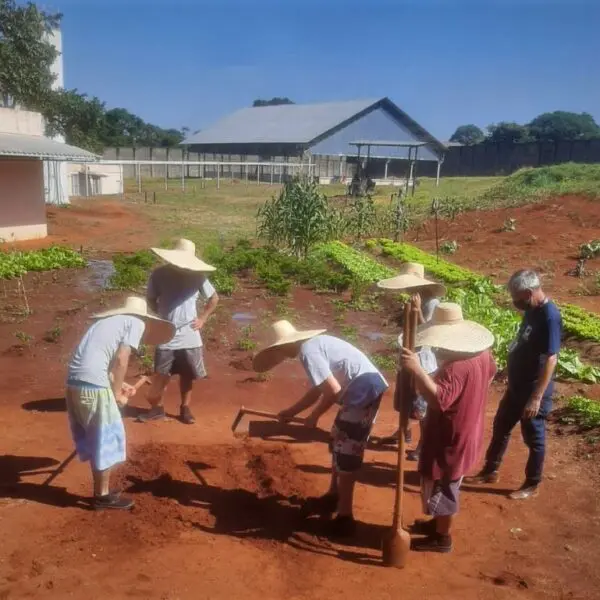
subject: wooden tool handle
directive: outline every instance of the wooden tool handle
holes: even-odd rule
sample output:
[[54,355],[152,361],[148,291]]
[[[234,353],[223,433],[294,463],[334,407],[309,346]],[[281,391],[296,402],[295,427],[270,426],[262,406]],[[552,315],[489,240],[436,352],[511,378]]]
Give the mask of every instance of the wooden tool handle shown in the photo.
[[146,376],[142,376],[133,386],[136,391],[140,388],[145,384],[150,382],[150,378]]
[[[244,408],[243,411],[245,414],[278,420],[279,418],[278,414],[270,412]],[[305,424],[305,419],[298,417],[293,417],[287,420],[290,422],[293,422],[301,424]]]

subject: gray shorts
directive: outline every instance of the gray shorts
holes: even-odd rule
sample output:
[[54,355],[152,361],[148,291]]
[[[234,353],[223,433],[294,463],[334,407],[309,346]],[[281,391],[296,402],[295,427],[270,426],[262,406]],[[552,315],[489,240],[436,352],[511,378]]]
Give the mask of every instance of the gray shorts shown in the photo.
[[462,476],[460,479],[451,481],[433,480],[422,476],[421,481],[421,494],[424,514],[434,517],[450,516],[458,513],[459,509],[459,492],[462,481]]
[[168,376],[177,375],[187,379],[198,379],[205,378],[207,375],[203,359],[203,348],[200,347],[185,349],[166,349],[156,348],[155,355],[155,372],[159,374]]

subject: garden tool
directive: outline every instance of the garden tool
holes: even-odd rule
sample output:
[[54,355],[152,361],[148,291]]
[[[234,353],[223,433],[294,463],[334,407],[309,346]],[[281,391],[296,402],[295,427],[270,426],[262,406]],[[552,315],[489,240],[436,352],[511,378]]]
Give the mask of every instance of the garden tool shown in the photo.
[[[399,369],[397,376],[394,404],[399,412],[399,428],[396,476],[396,485],[392,527],[383,540],[382,546],[383,554],[383,565],[402,569],[406,564],[410,547],[411,539],[409,534],[402,526],[405,448],[405,438],[404,433],[408,418],[408,409],[414,390],[414,384],[411,376],[403,369]],[[403,327],[403,347],[414,351],[418,318],[418,313],[414,303],[410,302],[405,305]]]
[[[72,461],[75,457],[77,453],[76,449],[58,466],[42,484],[42,486],[46,486],[50,484],[57,476],[61,474]],[[150,382],[149,378],[145,376],[141,376],[138,380],[133,386],[136,392],[142,385]]]
[[[231,428],[234,436],[239,437],[245,435],[244,431],[236,433],[236,431],[244,415],[249,415],[261,417],[274,420],[278,420],[278,415],[275,413],[251,409],[241,406],[232,424]],[[305,424],[305,419],[298,417],[293,417],[288,420],[288,422],[300,424]]]

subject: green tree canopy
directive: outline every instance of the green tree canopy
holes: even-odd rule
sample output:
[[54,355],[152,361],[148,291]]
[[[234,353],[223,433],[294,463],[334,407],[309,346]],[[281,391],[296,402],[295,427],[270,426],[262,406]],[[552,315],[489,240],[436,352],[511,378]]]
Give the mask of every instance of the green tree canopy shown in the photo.
[[528,128],[515,122],[499,122],[501,123],[490,125],[488,128],[488,134],[486,140],[493,143],[514,143],[531,141],[531,137]]
[[466,145],[473,145],[482,142],[485,138],[484,132],[477,126],[473,124],[468,124],[459,126],[451,137],[449,141]]
[[587,113],[577,113],[562,111],[553,111],[555,112],[544,113],[538,116],[530,122],[527,126],[532,137],[538,141],[556,141],[600,138],[600,128],[591,115]]
[[259,99],[254,100],[252,107],[260,107],[281,105],[285,105],[294,104],[293,101],[286,97],[274,97],[269,100]]
[[51,67],[57,55],[57,51],[48,39],[48,34],[60,24],[61,15],[48,13],[40,10],[34,3],[18,4],[13,0],[0,0],[0,105],[9,105],[19,104],[30,110],[42,110],[47,106],[54,77],[51,72]]

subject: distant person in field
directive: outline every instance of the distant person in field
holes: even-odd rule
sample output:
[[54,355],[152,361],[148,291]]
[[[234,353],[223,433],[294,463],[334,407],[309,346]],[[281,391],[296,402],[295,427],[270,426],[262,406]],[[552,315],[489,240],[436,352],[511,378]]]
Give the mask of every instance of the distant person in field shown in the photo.
[[[440,299],[445,293],[445,288],[441,285],[426,279],[423,265],[409,262],[403,265],[398,276],[377,282],[378,287],[383,289],[412,294],[412,300],[418,311],[418,321],[419,329],[431,320],[435,309],[440,303]],[[419,422],[420,438],[417,447],[413,450],[407,450],[407,459],[411,461],[418,461],[422,446],[427,405],[426,401],[419,395],[415,400],[410,414],[411,418]],[[438,367],[434,352],[428,347],[423,347],[417,352],[422,367],[429,374],[434,373]],[[398,443],[399,429],[392,434],[380,439],[379,442],[385,444]],[[406,441],[409,445],[412,441],[412,434],[410,422],[408,422],[404,433]],[[399,334],[398,343],[402,348],[403,335]]]
[[146,301],[136,297],[128,297],[123,307],[95,315],[95,322],[91,325],[78,345],[69,362],[66,397],[67,408],[72,434],[78,455],[81,460],[90,462],[92,472],[95,509],[130,509],[134,503],[109,487],[112,467],[126,460],[126,438],[119,405],[125,405],[135,389],[124,381],[132,348],[137,351],[141,342],[152,344],[167,342],[174,335],[174,327],[169,323],[148,314]]
[[[195,420],[190,407],[194,382],[206,377],[201,331],[210,316],[216,309],[219,299],[217,292],[208,279],[206,274],[216,269],[196,257],[194,243],[185,239],[180,239],[173,250],[154,248],[151,250],[167,263],[152,271],[147,288],[147,298],[149,306],[163,318],[173,323],[176,329],[175,336],[168,342],[157,347],[155,353],[154,373],[152,389],[149,395],[150,410],[137,418],[142,422],[165,419],[163,400],[164,392],[172,375],[179,375],[181,403],[180,408],[180,420],[186,424],[193,424]],[[204,302],[203,310],[198,315],[198,303],[201,298]]]
[[553,380],[561,344],[562,320],[558,308],[544,295],[538,274],[530,270],[519,270],[509,279],[508,287],[515,307],[524,313],[517,337],[509,348],[508,363],[508,382],[507,389],[500,403],[494,422],[492,439],[488,448],[484,468],[476,477],[470,479],[469,483],[496,483],[499,479],[498,471],[507,448],[513,427],[520,422],[523,439],[530,450],[525,472],[525,480],[520,489],[510,494],[512,500],[526,499],[537,495],[542,478],[545,453],[546,420],[552,409]]
[[480,458],[483,442],[485,408],[489,387],[496,373],[496,365],[489,349],[494,343],[494,336],[480,324],[463,320],[461,306],[451,303],[441,303],[436,307],[432,320],[417,335],[417,346],[434,348],[439,366],[435,376],[431,377],[422,366],[417,354],[406,349],[402,350],[401,366],[414,376],[416,390],[427,403],[428,408],[418,469],[421,476],[421,493],[424,513],[433,518],[429,520],[417,520],[412,527],[412,533],[424,535],[423,539],[413,540],[413,550],[447,553],[453,549],[451,531],[454,518],[459,509],[459,491],[463,478]]
[[361,351],[345,341],[325,334],[325,330],[298,331],[287,321],[278,321],[273,326],[274,342],[256,355],[253,365],[257,372],[268,371],[286,359],[299,358],[311,384],[311,388],[299,401],[279,413],[280,420],[285,422],[307,409],[312,409],[306,419],[306,426],[316,427],[321,417],[336,403],[340,406],[331,432],[332,474],[329,491],[322,497],[306,501],[305,514],[316,513],[330,516],[337,512],[336,518],[329,522],[329,534],[336,536],[349,536],[354,533],[356,525],[353,514],[353,496],[357,473],[362,466],[365,448],[384,392],[388,389],[388,384],[381,373]]

